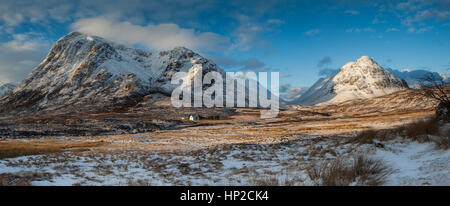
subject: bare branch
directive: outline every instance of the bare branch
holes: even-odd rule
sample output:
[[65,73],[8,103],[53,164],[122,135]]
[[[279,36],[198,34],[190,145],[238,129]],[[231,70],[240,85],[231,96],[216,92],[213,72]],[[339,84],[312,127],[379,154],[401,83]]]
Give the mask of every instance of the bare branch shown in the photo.
[[427,97],[435,99],[441,102],[442,101],[450,101],[450,93],[446,88],[446,84],[443,80],[442,78],[436,78],[436,76],[432,73],[427,73],[420,81],[420,86],[422,90],[421,94]]

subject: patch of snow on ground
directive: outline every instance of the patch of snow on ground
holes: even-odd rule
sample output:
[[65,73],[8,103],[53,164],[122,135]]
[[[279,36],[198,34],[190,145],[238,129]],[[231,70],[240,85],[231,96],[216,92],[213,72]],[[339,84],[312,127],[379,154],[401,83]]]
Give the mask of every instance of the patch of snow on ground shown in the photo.
[[392,141],[387,142],[384,149],[378,148],[374,151],[374,156],[383,159],[397,171],[391,175],[388,180],[387,185],[450,185],[450,150],[437,150],[434,144],[430,143],[420,143],[413,141],[397,139]]

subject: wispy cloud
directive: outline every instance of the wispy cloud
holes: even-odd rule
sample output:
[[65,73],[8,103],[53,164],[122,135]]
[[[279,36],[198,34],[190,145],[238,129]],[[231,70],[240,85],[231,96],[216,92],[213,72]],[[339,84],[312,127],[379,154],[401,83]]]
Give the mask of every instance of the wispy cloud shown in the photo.
[[429,22],[437,22],[444,21],[450,18],[450,1],[427,1],[409,0],[407,1],[398,3],[395,7],[398,13],[400,18],[403,25],[409,27],[407,32],[414,33],[420,33],[428,31],[434,27],[429,26]]
[[397,28],[390,28],[386,29],[386,32],[396,32],[401,31]]
[[304,34],[308,36],[312,36],[316,35],[322,31],[318,29],[310,29],[312,30],[305,31]]
[[412,27],[411,26],[408,30],[409,33],[421,33],[429,31],[433,29],[435,27],[433,26],[428,26],[426,27],[418,28]]
[[282,20],[278,19],[269,19],[268,18],[267,23],[270,24],[280,25],[286,23]]
[[373,32],[376,30],[374,29],[369,27],[361,29],[357,27],[355,28],[351,28],[344,30],[348,33],[353,33],[368,32]]
[[362,31],[358,28],[350,28],[345,30],[347,33],[354,33],[352,32],[357,33],[361,32]]

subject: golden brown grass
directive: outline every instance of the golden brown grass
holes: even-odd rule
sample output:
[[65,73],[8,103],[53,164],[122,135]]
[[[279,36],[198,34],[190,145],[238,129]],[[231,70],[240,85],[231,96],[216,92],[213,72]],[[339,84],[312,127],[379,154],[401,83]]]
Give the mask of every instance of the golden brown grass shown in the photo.
[[82,151],[87,150],[91,148],[100,146],[106,143],[100,140],[98,141],[70,142],[68,143],[61,140],[51,140],[43,141],[39,140],[33,141],[8,140],[6,141],[0,141],[0,159],[7,158],[11,158],[20,156],[31,155],[45,154],[62,152],[66,150],[77,151]]

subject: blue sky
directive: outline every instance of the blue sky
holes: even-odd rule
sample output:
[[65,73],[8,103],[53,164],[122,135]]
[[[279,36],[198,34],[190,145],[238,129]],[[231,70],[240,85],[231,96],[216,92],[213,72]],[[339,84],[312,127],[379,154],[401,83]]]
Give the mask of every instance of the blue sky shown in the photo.
[[54,41],[72,31],[77,30],[106,38],[115,41],[152,51],[166,50],[178,46],[186,46],[213,60],[226,70],[280,71],[281,82],[296,86],[310,86],[326,71],[337,69],[349,61],[354,61],[364,55],[370,56],[383,66],[398,69],[424,69],[448,74],[450,66],[450,0],[358,1],[347,0],[335,1],[246,1],[167,0],[151,1],[135,0],[95,1],[50,0],[34,1],[10,1],[0,0],[0,81],[20,82],[45,56]]

